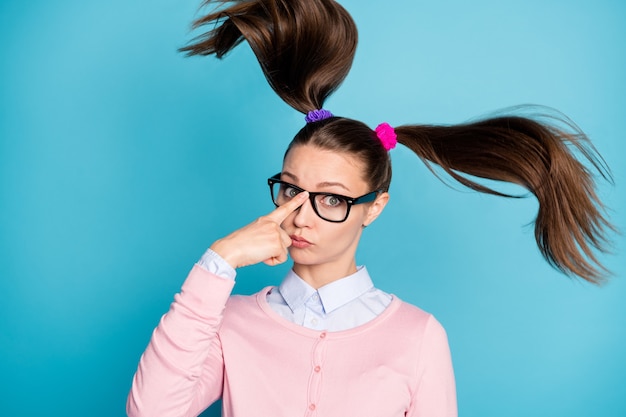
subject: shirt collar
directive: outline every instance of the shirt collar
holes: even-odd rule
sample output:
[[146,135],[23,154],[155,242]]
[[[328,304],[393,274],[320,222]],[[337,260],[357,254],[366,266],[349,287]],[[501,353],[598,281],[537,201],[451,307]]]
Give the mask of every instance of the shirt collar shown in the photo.
[[325,313],[327,314],[356,299],[374,287],[373,283],[365,266],[360,266],[355,273],[330,283],[316,290],[303,280],[291,269],[278,288],[280,293],[291,310],[294,311],[303,306],[307,300],[316,293],[318,294]]

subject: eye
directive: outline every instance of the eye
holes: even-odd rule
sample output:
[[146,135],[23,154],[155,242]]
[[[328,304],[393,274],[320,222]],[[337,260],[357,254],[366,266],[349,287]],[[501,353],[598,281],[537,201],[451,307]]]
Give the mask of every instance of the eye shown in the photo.
[[301,192],[297,189],[293,187],[286,185],[285,186],[284,184],[282,193],[284,197],[290,199],[294,197]]
[[323,197],[320,202],[325,206],[331,208],[333,208],[341,206],[345,204],[345,200],[342,198],[338,196],[332,195],[326,195],[328,196],[323,196]]

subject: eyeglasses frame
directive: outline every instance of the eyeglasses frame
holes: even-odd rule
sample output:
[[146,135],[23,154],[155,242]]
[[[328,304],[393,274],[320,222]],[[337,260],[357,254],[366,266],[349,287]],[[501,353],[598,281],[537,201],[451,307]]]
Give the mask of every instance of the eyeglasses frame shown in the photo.
[[[317,216],[326,221],[334,223],[341,223],[346,221],[349,216],[351,208],[353,205],[366,203],[374,201],[377,197],[379,193],[384,190],[380,189],[379,190],[375,190],[356,198],[334,193],[322,192],[309,192],[309,198],[312,207]],[[346,215],[342,220],[330,220],[321,216],[317,209],[317,205],[314,198],[319,195],[326,196],[334,196],[345,200],[347,204]],[[281,173],[279,173],[267,179],[273,204],[277,207],[279,207],[275,200],[272,188],[274,184],[283,184],[293,188],[299,193],[307,191],[295,185],[280,179]]]

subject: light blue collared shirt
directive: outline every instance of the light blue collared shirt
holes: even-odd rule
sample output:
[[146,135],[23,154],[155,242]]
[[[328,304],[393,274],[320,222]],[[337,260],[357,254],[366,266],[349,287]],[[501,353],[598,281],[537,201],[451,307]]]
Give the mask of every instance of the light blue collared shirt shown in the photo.
[[[338,331],[350,329],[369,322],[383,312],[392,300],[392,296],[374,287],[373,283],[365,267],[361,265],[355,273],[330,283],[316,290],[308,284],[292,271],[289,272],[279,287],[273,288],[267,295],[267,300],[273,310],[286,319],[301,326],[316,330]],[[202,267],[215,274],[228,279],[234,279],[236,273],[234,269],[218,255],[209,248],[198,263]]]
[[378,316],[390,303],[393,297],[375,288],[366,268],[361,265],[356,273],[332,282],[316,290],[298,276],[293,270],[289,272],[279,287],[268,293],[267,300],[270,305],[278,314],[295,323],[311,329],[319,330],[338,331],[350,329],[366,323]]

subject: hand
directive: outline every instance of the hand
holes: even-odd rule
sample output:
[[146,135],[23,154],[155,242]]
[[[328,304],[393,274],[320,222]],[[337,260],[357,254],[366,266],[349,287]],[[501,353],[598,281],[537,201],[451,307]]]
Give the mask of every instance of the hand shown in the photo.
[[285,219],[305,202],[309,194],[305,191],[300,193],[287,203],[277,208],[269,214],[261,217],[244,227],[213,243],[210,248],[218,254],[234,268],[238,268],[263,262],[271,266],[275,266],[284,262],[288,259],[287,249],[292,243],[291,238],[280,226]]

